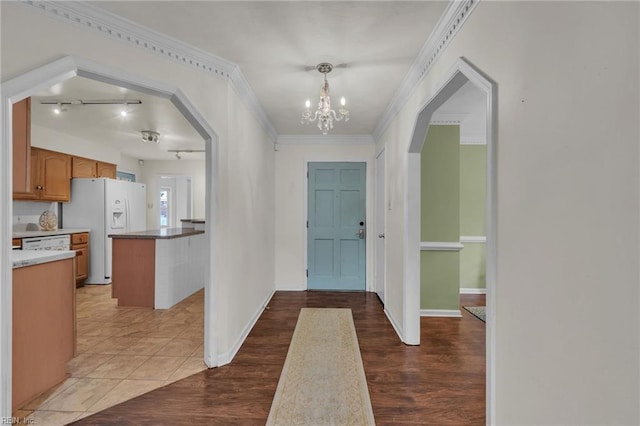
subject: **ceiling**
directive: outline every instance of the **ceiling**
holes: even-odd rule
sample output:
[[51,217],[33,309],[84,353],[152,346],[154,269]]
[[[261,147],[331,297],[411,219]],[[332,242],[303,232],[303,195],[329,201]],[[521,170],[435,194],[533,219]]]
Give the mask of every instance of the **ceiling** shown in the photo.
[[[314,68],[319,62],[330,62],[336,67],[328,76],[334,103],[343,95],[346,99],[351,121],[336,123],[332,133],[343,135],[371,135],[448,4],[444,1],[126,1],[89,3],[105,12],[173,38],[238,65],[270,121],[279,135],[322,135],[315,124],[305,125],[299,122],[306,98],[316,103],[323,76]],[[157,158],[176,158],[167,149],[203,149],[203,142],[168,101],[77,77],[34,97],[34,117],[41,125],[80,136],[121,141],[120,150],[137,158],[144,158],[149,149],[129,152],[143,144],[131,144],[131,140],[140,141],[140,130],[156,130],[162,135]],[[112,108],[104,106],[69,106],[64,114],[54,117],[49,106],[38,105],[41,98],[76,99],[142,99],[142,105],[131,105],[132,114],[125,120],[115,116]]]

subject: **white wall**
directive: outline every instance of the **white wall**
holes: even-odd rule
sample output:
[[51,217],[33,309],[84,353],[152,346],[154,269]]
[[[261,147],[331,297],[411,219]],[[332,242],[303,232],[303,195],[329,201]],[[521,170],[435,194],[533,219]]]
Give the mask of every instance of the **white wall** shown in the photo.
[[351,161],[367,163],[366,182],[366,190],[367,206],[366,211],[368,239],[366,244],[367,262],[367,288],[371,289],[373,285],[373,232],[373,180],[374,148],[373,144],[363,145],[350,144],[348,138],[341,144],[323,145],[319,144],[307,145],[277,145],[275,175],[276,198],[275,231],[275,281],[277,290],[306,290],[307,286],[306,276],[307,262],[307,180],[306,175],[308,162],[323,161]]
[[494,286],[496,305],[496,351],[495,416],[491,421],[503,425],[575,424],[640,424],[639,338],[638,161],[638,3],[602,2],[481,2],[382,137],[381,144],[386,145],[388,180],[392,209],[387,211],[388,225],[386,242],[389,255],[386,307],[399,317],[402,307],[402,239],[404,223],[403,199],[406,153],[418,108],[434,95],[458,57],[464,56],[498,84],[497,189],[497,281]]
[[221,287],[218,315],[220,324],[228,329],[226,336],[220,336],[221,346],[229,350],[225,355],[229,358],[238,350],[243,338],[248,334],[250,325],[256,320],[261,312],[256,307],[263,308],[274,291],[274,202],[274,144],[266,142],[266,134],[233,90],[229,88],[228,101],[227,144],[221,144],[219,154],[221,167],[218,176],[219,188],[218,239],[218,265],[225,267],[214,272],[225,285]]
[[[4,81],[68,55],[101,64],[110,69],[117,69],[180,89],[208,123],[217,133],[221,156],[218,169],[213,172],[211,186],[215,183],[219,190],[216,196],[218,209],[215,213],[217,229],[224,230],[218,235],[212,235],[219,260],[214,274],[219,287],[219,307],[225,311],[219,315],[218,329],[213,331],[219,342],[218,349],[223,356],[228,356],[256,314],[260,312],[264,300],[273,288],[273,147],[254,116],[249,114],[227,79],[190,68],[152,53],[106,37],[102,34],[63,22],[40,13],[37,9],[10,2],[1,2],[1,79]],[[253,248],[247,251],[246,247],[251,244]]]

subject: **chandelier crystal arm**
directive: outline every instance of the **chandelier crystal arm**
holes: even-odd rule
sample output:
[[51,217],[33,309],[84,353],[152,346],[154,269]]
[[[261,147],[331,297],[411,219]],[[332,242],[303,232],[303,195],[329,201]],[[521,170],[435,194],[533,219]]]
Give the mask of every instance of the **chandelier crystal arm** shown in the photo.
[[341,98],[341,107],[337,112],[331,108],[330,89],[326,76],[334,67],[328,63],[321,63],[316,67],[318,71],[324,74],[323,84],[321,87],[317,110],[313,113],[310,108],[310,102],[308,99],[305,104],[306,108],[303,110],[301,122],[308,124],[312,122],[318,121],[317,126],[325,136],[329,130],[333,129],[333,121],[349,121],[349,112],[345,107],[346,102],[344,97]]

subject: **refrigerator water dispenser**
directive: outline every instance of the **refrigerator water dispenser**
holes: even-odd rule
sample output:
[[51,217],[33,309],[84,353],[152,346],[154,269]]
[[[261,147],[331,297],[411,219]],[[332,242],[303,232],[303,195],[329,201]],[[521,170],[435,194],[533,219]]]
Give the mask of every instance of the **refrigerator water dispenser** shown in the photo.
[[125,229],[126,225],[126,218],[124,206],[121,200],[116,200],[112,206],[112,214],[111,229]]

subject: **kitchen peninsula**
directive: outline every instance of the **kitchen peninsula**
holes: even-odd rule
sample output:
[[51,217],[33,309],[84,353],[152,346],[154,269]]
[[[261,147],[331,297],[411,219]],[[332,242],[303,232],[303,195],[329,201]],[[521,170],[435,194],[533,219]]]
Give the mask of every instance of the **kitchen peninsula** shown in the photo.
[[118,306],[148,307],[158,309],[167,309],[204,287],[207,246],[204,231],[191,228],[164,228],[162,229],[108,235],[112,240],[112,297],[118,299]]
[[67,377],[66,364],[75,356],[75,268],[74,263],[75,251],[65,250],[12,250],[12,290],[12,409],[16,410],[35,397],[63,381]]

